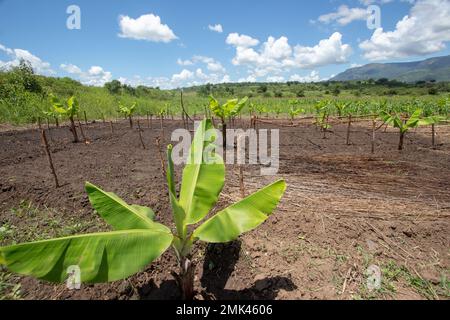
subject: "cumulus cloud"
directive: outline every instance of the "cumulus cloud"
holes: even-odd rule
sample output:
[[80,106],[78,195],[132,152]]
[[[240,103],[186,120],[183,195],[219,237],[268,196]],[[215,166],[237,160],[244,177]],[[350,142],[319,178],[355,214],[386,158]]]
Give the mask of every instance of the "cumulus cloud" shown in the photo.
[[0,68],[5,69],[9,69],[15,67],[19,65],[21,60],[24,60],[30,63],[35,72],[42,75],[53,75],[55,72],[51,68],[50,63],[43,61],[38,57],[34,55],[28,51],[23,49],[12,49],[0,44],[0,51],[4,52],[8,56],[10,60],[6,61],[0,61]]
[[285,80],[283,76],[270,76],[266,78],[266,81],[269,82],[277,83],[284,82],[284,80]]
[[346,5],[341,5],[336,12],[326,14],[319,16],[318,20],[319,22],[327,24],[335,22],[342,26],[348,25],[350,23],[354,21],[361,20],[366,20],[369,16],[368,10],[365,8],[350,8]]
[[177,39],[177,37],[167,24],[162,24],[160,17],[153,14],[147,14],[143,15],[136,19],[131,18],[128,16],[120,16],[119,21],[121,32],[119,35],[120,37],[133,39],[138,40],[143,40],[155,42],[162,42],[167,43],[173,40]]
[[305,76],[301,76],[297,74],[291,75],[290,80],[290,81],[307,82],[318,82],[321,80],[320,77],[319,72],[318,72],[314,70],[310,74]]
[[186,80],[191,79],[194,77],[194,73],[186,69],[183,69],[181,72],[172,76],[172,82],[175,83],[180,83]]
[[193,65],[193,62],[189,60],[186,60],[178,59],[177,62],[178,65],[183,66],[188,66]]
[[71,64],[61,64],[60,69],[71,75],[82,83],[86,85],[93,86],[103,86],[106,82],[110,82],[112,79],[112,73],[108,71],[105,71],[102,67],[98,66],[91,66],[88,71],[83,72],[82,69],[75,65]]
[[386,31],[382,28],[376,29],[371,38],[362,42],[359,47],[364,51],[364,57],[370,60],[380,60],[405,57],[426,55],[438,52],[446,48],[446,42],[450,41],[450,2],[447,0],[418,0],[411,9],[410,13],[397,23],[394,31]]
[[321,40],[318,45],[312,47],[296,46],[294,52],[294,57],[297,65],[303,68],[310,68],[333,64],[341,64],[347,62],[348,57],[352,54],[352,49],[350,45],[342,43],[342,34],[336,32],[327,39]]
[[[237,51],[231,63],[237,66],[246,66],[249,70],[251,78],[259,78],[268,76],[273,77],[280,77],[283,72],[288,72],[294,69],[310,69],[326,65],[346,63],[348,58],[353,53],[350,45],[342,43],[342,34],[336,32],[327,39],[322,40],[316,45],[312,47],[298,45],[293,48],[289,43],[288,38],[283,36],[277,39],[273,37],[269,37],[259,48],[254,48],[260,41],[244,35],[232,34],[227,38],[227,43],[234,45]],[[242,77],[242,81],[250,80]]]
[[219,33],[223,33],[223,28],[221,24],[217,24],[215,25],[208,25],[208,29],[211,31],[213,31]]
[[259,44],[259,40],[258,40],[246,35],[240,35],[237,33],[233,33],[229,34],[226,40],[226,43],[233,46],[243,48],[247,48],[256,46]]

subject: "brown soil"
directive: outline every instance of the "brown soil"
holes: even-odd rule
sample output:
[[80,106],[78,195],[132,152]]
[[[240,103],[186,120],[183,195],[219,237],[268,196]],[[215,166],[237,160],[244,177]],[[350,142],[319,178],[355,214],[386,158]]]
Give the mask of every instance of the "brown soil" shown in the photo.
[[[376,154],[370,155],[371,124],[362,123],[353,127],[350,146],[345,145],[346,125],[335,125],[325,140],[313,125],[307,123],[295,128],[282,127],[280,133],[280,170],[277,177],[261,177],[257,166],[247,166],[245,170],[245,185],[249,193],[283,176],[288,184],[287,192],[275,214],[260,228],[241,237],[239,241],[224,245],[198,244],[195,249],[197,298],[202,299],[426,299],[448,299],[450,288],[450,126],[438,127],[438,146],[434,150],[430,145],[431,135],[428,128],[421,128],[406,135],[404,152],[397,152],[398,134],[392,130],[377,132]],[[71,144],[71,134],[67,128],[52,129],[50,142],[56,169],[62,187],[55,190],[45,154],[41,148],[37,129],[0,132],[0,224],[12,230],[0,243],[6,244],[74,233],[85,233],[109,228],[93,212],[83,188],[86,180],[118,194],[128,202],[152,207],[161,222],[172,225],[165,183],[160,171],[160,161],[154,141],[159,134],[158,128],[148,129],[145,121],[141,123],[146,150],[142,149],[137,130],[129,130],[127,122],[115,124],[115,134],[111,135],[109,124],[95,123],[83,128],[91,143]],[[169,270],[176,270],[176,259],[170,250],[144,271],[127,280],[109,284],[83,286],[81,290],[70,291],[63,285],[52,285],[24,277],[8,277],[10,284],[20,283],[20,297],[26,299],[175,299],[180,296]],[[218,209],[240,198],[238,170],[228,166],[226,185],[220,199]],[[383,273],[382,289],[372,292],[366,288],[366,269],[373,264],[379,266]],[[183,126],[177,121],[165,121],[166,144],[173,129]],[[277,128],[275,124],[263,124],[263,128]],[[179,181],[181,168],[176,168]]]

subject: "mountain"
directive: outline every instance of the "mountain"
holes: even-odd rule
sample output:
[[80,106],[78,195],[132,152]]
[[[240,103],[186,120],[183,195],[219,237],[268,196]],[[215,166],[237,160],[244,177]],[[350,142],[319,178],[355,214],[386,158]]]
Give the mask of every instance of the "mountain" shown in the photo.
[[333,81],[339,81],[362,80],[386,78],[392,80],[398,80],[404,82],[428,81],[432,80],[441,81],[450,81],[450,55],[447,56],[437,57],[421,61],[400,63],[375,63],[369,64],[359,67],[349,69],[331,79]]

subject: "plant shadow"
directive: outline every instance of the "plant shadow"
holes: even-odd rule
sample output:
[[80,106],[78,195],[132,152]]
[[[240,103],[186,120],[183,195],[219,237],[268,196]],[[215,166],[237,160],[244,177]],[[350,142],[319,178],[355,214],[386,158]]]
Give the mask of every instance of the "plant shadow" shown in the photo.
[[226,289],[227,283],[234,280],[230,279],[241,256],[242,245],[240,240],[225,244],[209,244],[206,249],[201,278],[200,282],[203,289],[201,293],[204,299],[233,300],[272,300],[276,298],[280,290],[292,291],[297,288],[290,278],[279,276],[262,278],[255,281],[251,287],[240,290],[234,290]]

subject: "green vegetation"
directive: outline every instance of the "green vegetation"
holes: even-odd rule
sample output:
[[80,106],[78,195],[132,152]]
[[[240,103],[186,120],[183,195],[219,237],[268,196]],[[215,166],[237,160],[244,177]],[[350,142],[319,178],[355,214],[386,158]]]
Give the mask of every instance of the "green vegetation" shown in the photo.
[[119,102],[119,112],[124,115],[125,118],[129,119],[130,127],[131,128],[133,128],[133,122],[132,117],[136,110],[136,102],[134,103],[129,107],[123,106],[121,102]]
[[248,96],[241,100],[235,99],[228,100],[226,103],[221,105],[213,96],[210,96],[210,100],[209,107],[212,113],[216,116],[221,120],[221,124],[223,143],[223,149],[225,150],[227,145],[226,134],[226,120],[236,116],[240,113],[248,100]]
[[[249,97],[250,102],[243,108],[243,114],[256,112],[288,117],[291,106],[290,101],[297,99],[299,104],[294,107],[303,109],[305,114],[314,115],[317,101],[330,100],[337,102],[335,110],[330,110],[330,115],[343,113],[337,105],[345,104],[347,112],[356,115],[373,113],[378,114],[380,106],[384,102],[397,112],[410,114],[417,108],[432,110],[432,114],[448,115],[450,108],[450,83],[426,81],[410,84],[385,79],[363,81],[306,83],[293,82],[283,83],[245,83],[206,85],[184,89],[184,102],[190,114],[205,114],[205,108],[209,103],[209,94],[218,99],[228,99]],[[36,123],[39,117],[44,117],[57,123],[58,118],[52,113],[53,109],[50,97],[52,93],[64,101],[75,95],[79,103],[78,113],[86,113],[87,118],[93,120],[107,118],[112,119],[120,117],[117,106],[121,104],[127,106],[137,103],[135,114],[142,116],[147,114],[156,115],[163,109],[167,115],[182,114],[178,90],[163,90],[141,86],[135,88],[122,84],[116,80],[106,84],[103,88],[86,86],[69,78],[55,78],[36,75],[28,63],[22,62],[19,66],[9,71],[0,71],[0,123],[21,124]]]
[[[52,282],[62,282],[66,280],[68,267],[77,266],[80,270],[81,281],[85,283],[96,283],[120,280],[140,271],[163,254],[172,245],[179,262],[180,271],[176,276],[184,298],[189,299],[193,297],[194,268],[191,262],[191,250],[195,242],[199,240],[210,243],[226,243],[237,239],[241,234],[254,229],[264,222],[277,206],[286,188],[285,182],[280,180],[260,190],[246,198],[222,210],[204,222],[194,230],[190,230],[190,226],[196,225],[206,218],[216,203],[225,181],[225,166],[221,157],[211,150],[211,145],[215,138],[211,120],[203,120],[196,133],[183,174],[179,198],[177,197],[172,158],[172,146],[168,147],[168,159],[167,182],[176,232],[156,221],[156,215],[150,208],[136,205],[130,205],[113,193],[104,191],[90,183],[86,183],[86,189],[90,201],[96,212],[115,230],[110,232],[85,234],[21,244],[4,247],[0,247],[0,265],[5,265],[10,271]],[[2,233],[7,235],[9,229],[5,228]]]
[[70,122],[70,130],[73,135],[73,142],[78,144],[79,140],[75,124],[74,119],[78,112],[79,108],[78,100],[73,96],[66,101],[65,105],[60,102],[53,94],[50,94],[51,103],[52,103],[53,110],[47,113],[54,117],[57,116],[64,116],[68,118]]
[[421,115],[423,111],[421,109],[417,109],[408,119],[402,119],[402,117],[397,114],[392,115],[384,111],[382,111],[380,115],[384,123],[392,125],[394,127],[399,129],[399,143],[398,150],[403,150],[404,138],[405,135],[410,129],[418,127]]

